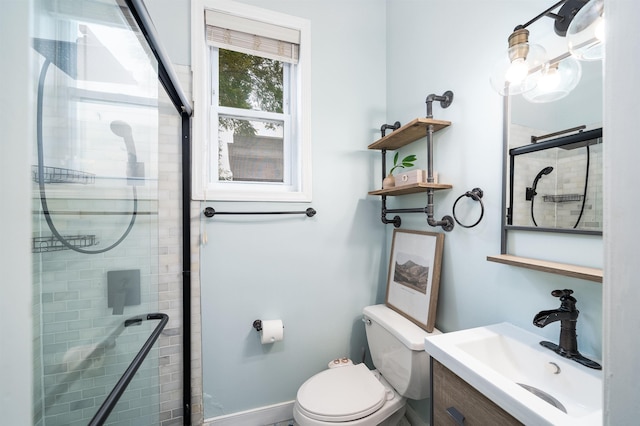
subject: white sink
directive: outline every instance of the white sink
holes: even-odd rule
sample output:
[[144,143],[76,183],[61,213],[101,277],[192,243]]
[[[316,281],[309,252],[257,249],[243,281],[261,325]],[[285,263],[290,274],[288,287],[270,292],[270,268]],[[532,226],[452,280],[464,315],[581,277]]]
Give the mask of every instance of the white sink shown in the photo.
[[425,350],[442,364],[523,423],[539,425],[602,425],[602,372],[584,366],[561,356],[539,344],[543,340],[549,340],[508,323],[499,324],[432,336],[425,339]]

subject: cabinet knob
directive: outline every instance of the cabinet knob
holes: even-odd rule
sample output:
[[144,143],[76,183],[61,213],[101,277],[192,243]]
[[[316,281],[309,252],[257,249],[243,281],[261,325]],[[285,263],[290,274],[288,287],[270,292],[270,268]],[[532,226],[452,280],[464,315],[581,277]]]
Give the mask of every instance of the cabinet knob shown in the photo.
[[454,407],[450,407],[446,409],[446,411],[456,423],[456,424],[460,426],[464,426],[464,421],[465,419],[463,414]]

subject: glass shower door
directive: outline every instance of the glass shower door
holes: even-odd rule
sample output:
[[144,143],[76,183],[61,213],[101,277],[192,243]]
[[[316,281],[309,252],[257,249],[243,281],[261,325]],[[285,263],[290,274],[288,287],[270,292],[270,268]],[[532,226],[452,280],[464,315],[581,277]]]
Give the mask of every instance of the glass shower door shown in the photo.
[[[34,355],[34,423],[40,425],[87,425],[158,323],[134,320],[159,311],[158,299],[160,282],[159,256],[167,251],[166,242],[162,242],[162,192],[161,174],[164,168],[176,167],[159,161],[159,130],[163,96],[158,81],[158,64],[125,6],[115,0],[37,2],[32,48],[37,71],[33,78],[37,82],[36,139],[33,150],[32,181],[33,199]],[[105,424],[160,425],[159,351],[155,345]]]

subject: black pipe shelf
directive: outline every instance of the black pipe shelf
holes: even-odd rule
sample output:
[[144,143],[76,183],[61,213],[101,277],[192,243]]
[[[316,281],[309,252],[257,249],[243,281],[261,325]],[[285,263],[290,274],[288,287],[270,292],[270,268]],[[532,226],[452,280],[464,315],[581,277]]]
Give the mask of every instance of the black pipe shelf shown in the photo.
[[419,182],[421,183],[417,183],[400,186],[396,186],[391,188],[371,191],[368,192],[369,195],[381,195],[392,196],[405,195],[425,192],[430,189],[436,190],[451,189],[453,185],[449,184],[431,183]]
[[415,119],[373,143],[368,146],[368,149],[395,150],[425,137],[427,133],[427,130],[430,125],[434,125],[434,133],[451,125],[450,121],[432,119],[419,117]]
[[[401,219],[398,215],[389,220],[386,214],[397,213],[427,213],[429,224],[433,214],[431,201],[434,191],[452,189],[452,184],[427,182],[418,182],[410,184],[369,191],[368,195],[381,196],[382,201],[381,212],[381,219],[384,224],[392,224],[397,228],[401,226]],[[443,120],[437,120],[430,117],[425,118],[419,117],[402,126],[397,122],[393,125],[383,125],[381,129],[381,138],[369,145],[368,149],[381,151],[382,159],[382,180],[386,175],[386,156],[387,150],[396,150],[428,136],[429,132],[435,133],[450,126],[452,122]],[[426,208],[386,209],[386,196],[399,196],[419,193],[427,193],[428,198]],[[445,217],[449,225],[442,228],[449,232],[453,227],[453,219]],[[427,158],[431,155],[431,146],[427,146]],[[390,134],[386,134],[387,129],[393,130]],[[443,226],[438,222],[436,226]]]

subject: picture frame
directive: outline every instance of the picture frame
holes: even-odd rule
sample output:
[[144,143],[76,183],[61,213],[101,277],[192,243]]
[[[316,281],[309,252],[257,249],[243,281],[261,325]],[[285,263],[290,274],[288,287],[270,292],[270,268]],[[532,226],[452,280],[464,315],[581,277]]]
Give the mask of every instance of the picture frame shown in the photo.
[[435,326],[436,310],[438,297],[442,255],[444,243],[444,234],[423,231],[394,229],[390,258],[385,304],[392,309],[408,319],[428,332],[432,332]]

